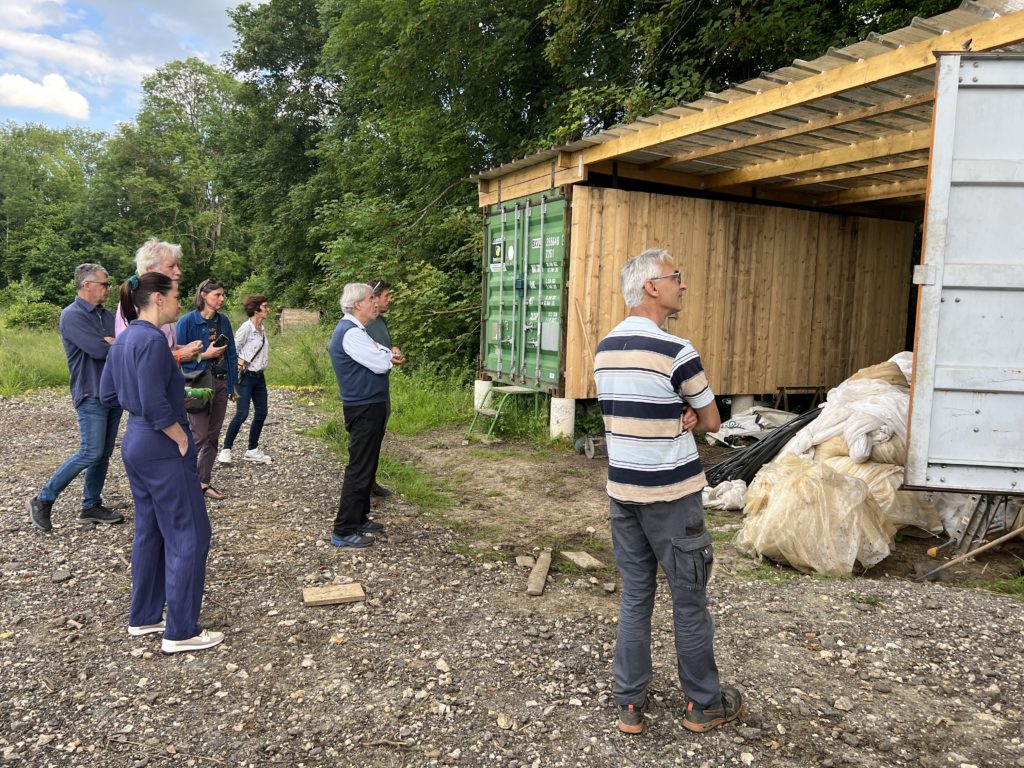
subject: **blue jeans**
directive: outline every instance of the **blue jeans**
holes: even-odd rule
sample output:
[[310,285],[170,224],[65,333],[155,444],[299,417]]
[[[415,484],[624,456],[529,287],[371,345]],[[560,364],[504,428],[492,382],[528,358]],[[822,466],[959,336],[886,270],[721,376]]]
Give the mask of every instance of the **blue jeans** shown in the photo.
[[660,564],[666,575],[671,595],[677,672],[684,693],[702,707],[717,705],[720,698],[720,680],[713,649],[714,623],[707,609],[706,586],[713,560],[712,538],[706,529],[700,492],[675,501],[644,504],[623,504],[611,499],[610,510],[613,545],[616,562],[622,581],[619,623],[613,667],[613,695],[618,705],[643,704],[652,672],[651,649],[651,624],[655,598],[657,569]]
[[240,378],[236,386],[237,399],[236,404],[236,412],[228,428],[223,445],[224,448],[231,449],[239,431],[249,415],[250,401],[254,407],[254,418],[249,430],[248,443],[248,450],[257,449],[261,434],[268,412],[268,391],[263,370],[258,372],[246,372]]
[[81,472],[85,471],[82,510],[102,505],[101,496],[107,473],[110,457],[113,452],[122,413],[121,407],[107,408],[95,397],[86,397],[76,409],[80,432],[80,449],[59,467],[37,496],[41,501],[54,502],[59,495]]

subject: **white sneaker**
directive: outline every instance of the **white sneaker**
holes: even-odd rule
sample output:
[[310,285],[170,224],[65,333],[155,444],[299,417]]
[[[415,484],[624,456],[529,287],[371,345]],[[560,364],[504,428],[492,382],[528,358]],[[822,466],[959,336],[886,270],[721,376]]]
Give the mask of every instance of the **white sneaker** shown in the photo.
[[166,638],[162,639],[161,649],[163,653],[168,654],[180,652],[196,651],[210,648],[220,644],[224,639],[224,633],[204,629],[200,634],[192,638],[183,640],[170,640]]
[[225,464],[232,464],[232,450],[229,448],[223,448],[219,453],[217,457],[217,462]]
[[267,456],[259,447],[245,451],[244,460],[269,464],[271,461],[271,457]]
[[165,626],[164,620],[155,624],[133,626],[129,625],[128,630],[128,635],[135,637],[141,637],[149,634],[160,633],[164,632]]

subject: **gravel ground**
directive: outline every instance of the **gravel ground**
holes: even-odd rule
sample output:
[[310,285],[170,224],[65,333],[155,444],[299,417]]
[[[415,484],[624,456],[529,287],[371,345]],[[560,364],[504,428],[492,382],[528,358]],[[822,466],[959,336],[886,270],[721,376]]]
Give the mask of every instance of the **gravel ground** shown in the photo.
[[[339,463],[322,444],[301,434],[324,417],[305,395],[274,391],[263,448],[275,458],[271,467],[241,463],[215,469],[214,484],[231,495],[209,506],[214,530],[202,622],[228,635],[221,647],[196,654],[161,655],[158,636],[130,639],[126,630],[131,543],[130,495],[118,455],[112,462],[106,501],[125,504],[128,524],[84,530],[75,521],[81,485],[74,483],[56,505],[52,535],[32,530],[23,503],[77,444],[74,417],[65,392],[46,392],[0,401],[0,462],[4,467],[0,500],[0,760],[6,764],[40,766],[248,765],[499,766],[1024,766],[1022,695],[1024,604],[995,594],[897,579],[826,580],[800,576],[780,583],[736,576],[724,561],[711,586],[722,677],[746,690],[746,710],[738,722],[699,737],[680,727],[683,697],[675,681],[669,604],[660,592],[654,624],[655,674],[647,731],[637,738],[618,734],[609,687],[618,598],[584,575],[553,574],[542,598],[525,596],[526,571],[514,564],[515,547],[475,558],[465,543],[474,532],[441,528],[398,499],[388,501],[378,518],[388,526],[377,547],[362,551],[336,551],[327,540],[339,489]],[[350,581],[362,583],[367,601],[343,606],[303,607],[301,588]]]

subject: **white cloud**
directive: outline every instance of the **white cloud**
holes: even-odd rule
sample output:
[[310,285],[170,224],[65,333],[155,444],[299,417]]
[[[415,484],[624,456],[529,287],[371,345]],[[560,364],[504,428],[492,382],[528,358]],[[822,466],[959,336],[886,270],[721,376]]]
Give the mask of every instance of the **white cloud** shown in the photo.
[[68,19],[68,15],[64,9],[62,0],[0,0],[0,27],[7,29],[36,29],[44,26],[63,23]]
[[[89,102],[60,110],[62,116],[91,111],[97,125],[111,125],[114,121],[132,118],[141,96],[141,80],[169,61],[194,56],[212,64],[220,64],[223,54],[232,47],[233,36],[226,10],[240,4],[238,0],[63,0],[0,0],[0,76],[5,76],[5,90],[11,93],[55,92],[43,79],[50,74],[61,75],[65,93]],[[248,0],[256,6],[264,0]]]
[[40,84],[18,75],[5,74],[0,76],[0,104],[7,106],[42,110],[81,120],[89,120],[89,105],[87,100],[80,94],[70,89],[64,78],[56,74],[49,74],[43,77]]
[[135,84],[144,76],[152,72],[154,67],[132,57],[115,58],[93,45],[82,45],[41,34],[0,30],[0,49],[7,50],[12,57],[34,62],[38,71],[54,70],[76,72],[79,78],[100,84],[112,82]]

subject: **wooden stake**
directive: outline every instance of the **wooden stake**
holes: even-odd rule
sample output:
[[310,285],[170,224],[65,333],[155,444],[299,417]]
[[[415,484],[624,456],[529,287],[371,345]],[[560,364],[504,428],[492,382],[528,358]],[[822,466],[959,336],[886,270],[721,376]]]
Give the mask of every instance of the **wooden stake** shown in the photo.
[[540,553],[528,579],[526,594],[533,596],[538,596],[543,594],[545,588],[547,575],[551,562],[551,549],[545,549]]

